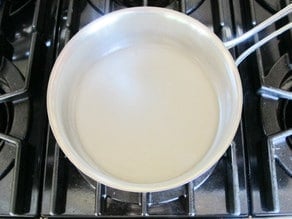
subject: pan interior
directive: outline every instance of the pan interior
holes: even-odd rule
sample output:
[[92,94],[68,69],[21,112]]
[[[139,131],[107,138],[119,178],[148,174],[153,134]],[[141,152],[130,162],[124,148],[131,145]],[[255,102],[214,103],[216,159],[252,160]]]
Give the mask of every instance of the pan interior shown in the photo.
[[75,90],[73,112],[76,128],[80,142],[84,150],[98,167],[113,176],[122,180],[133,183],[158,183],[172,179],[193,168],[202,158],[211,146],[218,128],[219,112],[218,100],[214,89],[203,66],[186,50],[174,45],[152,42],[132,44],[108,54],[97,60],[87,71],[83,72],[79,82],[79,88]]

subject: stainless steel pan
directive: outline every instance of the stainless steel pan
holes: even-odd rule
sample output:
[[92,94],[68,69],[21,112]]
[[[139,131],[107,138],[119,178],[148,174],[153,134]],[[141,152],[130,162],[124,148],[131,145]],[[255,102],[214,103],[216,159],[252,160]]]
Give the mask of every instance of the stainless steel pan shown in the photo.
[[203,24],[181,13],[162,8],[144,7],[125,9],[111,13],[89,24],[77,33],[64,48],[58,58],[51,73],[47,96],[47,107],[50,124],[57,141],[68,158],[83,172],[94,180],[118,189],[137,192],[149,192],[165,190],[179,186],[190,181],[204,173],[217,162],[229,146],[234,136],[241,118],[242,102],[242,88],[237,66],[247,55],[272,38],[292,27],[290,23],[256,44],[234,61],[228,49],[240,43],[291,11],[290,5],[254,29],[234,40],[224,43]]

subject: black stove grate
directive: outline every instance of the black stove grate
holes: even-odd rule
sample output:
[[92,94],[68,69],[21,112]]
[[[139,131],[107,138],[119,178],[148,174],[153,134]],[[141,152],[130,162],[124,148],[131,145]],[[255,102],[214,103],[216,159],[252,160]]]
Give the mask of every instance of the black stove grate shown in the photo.
[[[292,215],[292,206],[288,203],[292,196],[292,183],[291,173],[292,169],[291,154],[292,150],[289,141],[291,134],[291,127],[286,126],[291,118],[291,112],[287,112],[285,106],[291,103],[292,93],[289,94],[289,81],[292,77],[291,66],[291,56],[292,52],[291,35],[292,31],[287,31],[286,33],[271,41],[255,52],[246,62],[244,67],[249,70],[252,74],[247,74],[247,78],[245,82],[245,87],[248,91],[245,96],[246,103],[244,110],[245,136],[249,162],[250,187],[251,195],[251,214],[256,216],[279,215]],[[247,18],[248,22],[252,26],[259,23],[290,3],[289,1],[251,1],[246,5],[250,9],[250,13]],[[291,14],[267,29],[262,34],[266,34],[291,21]],[[261,34],[254,37],[254,41],[257,41]]]
[[39,22],[44,19],[40,13],[40,8],[46,2],[36,1],[0,1],[0,98],[1,116],[0,149],[0,217],[19,216],[17,215],[34,217],[39,215],[40,207],[40,202],[43,159],[43,146],[46,133],[44,131],[46,126],[45,101],[43,82],[45,75],[45,68],[42,67],[44,63],[45,45],[43,37],[39,27]]
[[[145,216],[154,217],[167,216],[186,217],[190,216],[207,217],[233,217],[292,215],[292,194],[291,157],[291,95],[291,60],[292,56],[291,31],[288,31],[259,49],[239,66],[244,92],[244,104],[242,121],[230,148],[212,169],[203,177],[181,187],[161,193],[131,193],[117,190],[100,184],[90,179],[77,170],[64,155],[57,144],[47,122],[45,98],[48,79],[51,69],[58,54],[73,35],[85,25],[109,12],[130,6],[135,1],[101,0],[31,0],[19,1],[6,0],[0,2],[0,152],[0,217],[18,216],[35,217],[110,217]],[[213,0],[189,0],[151,1],[138,1],[142,5],[156,4],[179,11],[197,19],[214,31],[222,40],[226,41],[245,32],[290,3],[290,0],[253,0],[247,1]],[[230,51],[234,57],[241,53],[251,44],[262,38],[262,34],[267,34],[291,21],[291,14],[248,41]]]

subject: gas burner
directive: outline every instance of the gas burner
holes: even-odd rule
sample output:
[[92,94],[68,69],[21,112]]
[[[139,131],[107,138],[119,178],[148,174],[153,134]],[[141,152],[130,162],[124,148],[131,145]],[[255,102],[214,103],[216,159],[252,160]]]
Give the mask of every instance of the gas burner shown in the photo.
[[[291,101],[292,97],[292,70],[288,54],[285,54],[277,61],[263,80],[265,86],[260,89],[259,92],[262,96],[261,103],[261,109],[263,125],[265,131],[268,138],[269,160],[273,163],[275,158],[281,167],[290,175],[292,175],[292,164],[291,160],[292,152],[291,145],[292,147],[292,124],[291,120],[292,112],[292,105]],[[272,164],[272,171],[275,175],[275,168]]]
[[[148,193],[147,199],[148,198],[147,202],[151,205],[155,205],[167,203],[174,201],[187,196],[188,190],[187,184],[173,189],[160,192],[156,192]],[[110,187],[106,187],[104,196],[115,201],[134,204],[141,204],[141,199],[142,193],[128,192],[116,189]],[[191,184],[194,190],[204,183],[212,173],[216,165],[213,166],[213,167],[193,181],[192,180]],[[98,184],[97,182],[80,172],[84,179],[89,183],[91,187],[95,189]]]
[[148,6],[165,7],[171,4],[174,0],[141,0],[115,0],[115,2],[122,6],[131,7],[144,6],[144,5]]
[[291,115],[289,119],[288,113],[290,115],[289,109],[291,109],[291,100],[284,98],[280,98],[276,95],[270,94],[268,91],[269,88],[283,93],[288,91],[292,89],[291,82],[291,65],[288,54],[283,54],[273,66],[266,76],[264,77],[263,82],[265,86],[259,90],[259,93],[265,98],[261,98],[261,111],[263,126],[265,132],[267,136],[274,134],[287,129],[291,123]]
[[266,142],[263,146],[261,153],[261,160],[258,160],[264,168],[262,178],[265,187],[268,191],[269,196],[269,202],[266,203],[267,207],[270,211],[276,212],[280,212],[279,192],[278,192],[281,187],[281,182],[277,180],[281,177],[276,167],[279,166],[286,172],[287,176],[292,176],[292,164],[291,160],[292,154],[292,150],[291,145],[289,147],[289,140],[291,144],[292,131],[289,127],[291,124],[291,105],[292,95],[291,91],[292,85],[291,81],[292,77],[291,73],[292,67],[288,53],[286,53],[280,57],[272,67],[266,76],[264,76],[262,81],[263,85],[259,90],[259,94],[262,96],[261,101],[261,112],[263,128],[267,137]]
[[[28,100],[24,99],[20,99],[12,102],[4,102],[0,104],[0,133],[9,135],[22,140],[25,136],[27,131],[28,125],[29,107]],[[21,89],[24,85],[24,80],[21,74],[16,67],[6,58],[2,57],[0,64],[0,95],[5,94]],[[0,181],[8,173],[13,166],[15,155],[15,148],[5,141],[1,140],[0,147]]]

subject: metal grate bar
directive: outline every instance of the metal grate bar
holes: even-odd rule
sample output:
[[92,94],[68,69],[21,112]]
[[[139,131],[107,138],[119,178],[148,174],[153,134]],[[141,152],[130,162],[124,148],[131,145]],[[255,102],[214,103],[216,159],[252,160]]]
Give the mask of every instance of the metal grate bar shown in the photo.
[[28,89],[25,88],[21,89],[8,93],[1,95],[0,96],[0,103],[2,103],[12,101],[19,99],[22,99],[26,97],[27,95],[27,90]]
[[14,177],[13,175],[12,189],[10,205],[10,214],[13,215],[17,215],[18,211],[18,205],[19,203],[17,202],[19,194],[19,175],[22,151],[22,144],[20,140],[11,136],[0,133],[0,139],[1,139],[9,143],[16,148],[15,162]]
[[292,100],[292,92],[283,90],[281,89],[268,86],[263,86],[259,89],[258,93],[262,95],[260,96],[264,96],[263,97],[275,100],[278,100],[280,98],[290,100]]
[[268,140],[269,147],[274,148],[272,149],[273,155],[274,158],[278,160],[279,163],[286,172],[291,176],[292,176],[292,151],[288,144],[286,139],[291,136],[292,136],[292,129],[288,129],[288,130],[274,135],[269,137]]
[[56,209],[57,197],[57,188],[58,184],[57,179],[58,172],[59,160],[59,147],[56,145],[55,149],[54,160],[53,176],[52,181],[51,201],[50,207],[51,206],[50,212],[51,214],[55,214],[57,213]]
[[218,6],[219,16],[219,25],[222,27],[226,26],[225,25],[224,13],[224,9],[222,1],[218,1],[218,4],[219,8]]
[[67,44],[71,37],[71,31],[72,19],[74,10],[73,9],[74,5],[74,1],[72,0],[69,3],[67,15],[66,25],[65,32],[65,39],[64,43]]
[[39,19],[40,14],[41,16],[40,11],[41,6],[40,8],[41,1],[39,0],[37,0],[35,4],[36,4],[35,7],[35,11],[32,24],[32,30],[33,32],[37,31],[38,26],[38,22],[42,19]]
[[269,189],[269,193],[271,197],[271,199],[267,200],[269,209],[270,210],[274,212],[278,212],[280,209],[279,199],[278,192],[278,184],[276,176],[276,166],[275,162],[274,151],[272,146],[273,144],[273,138],[272,136],[268,138],[268,165],[269,171],[267,171],[266,180],[267,178],[267,188]]
[[[70,31],[68,35],[71,38],[80,28],[80,18],[82,11],[82,3],[79,1],[77,1],[71,0],[69,4],[68,9],[66,25],[69,29]],[[95,10],[102,15],[103,15],[103,13],[99,8],[95,7],[93,7],[95,5],[90,5],[92,6],[94,10]],[[89,2],[91,1],[86,1]]]
[[187,205],[188,209],[188,215],[191,216],[195,216],[196,213],[195,208],[195,200],[194,187],[194,183],[192,180],[191,182],[187,184],[187,191],[188,207]]
[[180,5],[179,9],[181,12],[186,14],[186,0],[182,0],[178,2],[180,3],[179,7]]
[[[264,76],[264,70],[262,56],[261,51],[262,50],[258,49],[256,51],[257,62],[257,66],[259,71],[259,75]],[[251,23],[252,27],[256,26],[257,24],[255,10],[254,2],[251,0],[249,2],[250,11],[251,15]],[[254,37],[255,44],[256,43],[259,41],[259,37],[257,33]]]
[[105,1],[104,5],[105,3],[104,8],[104,13],[106,14],[112,11],[111,4],[112,6],[111,0],[105,0]]
[[39,34],[38,32],[34,32],[32,35],[32,37],[30,47],[28,63],[29,63],[27,70],[27,75],[25,79],[25,82],[23,90],[25,91],[29,89],[30,82],[32,73],[34,68],[34,65],[38,65],[39,63],[40,57],[37,53],[40,51],[35,48],[40,48],[39,44],[40,44]]
[[249,0],[250,10],[251,18],[251,22],[252,26],[253,26],[257,25],[256,16],[254,4],[254,1],[253,0]]
[[59,146],[56,144],[55,148],[53,172],[52,181],[51,202],[50,207],[51,205],[50,212],[52,215],[56,214],[60,214],[65,212],[66,200],[66,196],[67,176],[67,168],[66,159],[65,159],[63,154],[60,150]]
[[103,184],[97,183],[96,186],[96,190],[95,197],[96,195],[95,202],[95,215],[98,216],[102,215],[105,209],[106,201],[106,188]]
[[142,193],[140,194],[141,196],[140,195],[141,201],[141,212],[142,210],[141,214],[142,216],[146,216],[150,215],[148,213],[148,205],[149,201],[148,194],[146,193]]
[[239,179],[237,163],[238,163],[237,159],[236,150],[236,145],[233,141],[227,153],[228,160],[227,161],[227,180],[228,184],[227,191],[227,200],[226,198],[228,211],[235,215],[239,215],[240,213],[240,200],[239,191],[240,193],[239,184]]
[[72,18],[74,11],[73,9],[74,1],[72,0],[69,2],[68,10],[67,14],[66,27],[70,28],[72,23]]
[[218,18],[219,20],[218,25],[220,26],[221,30],[221,39],[224,41],[230,40],[233,36],[231,28],[232,28],[232,17],[228,1],[226,0],[220,0],[222,1],[218,1]]

